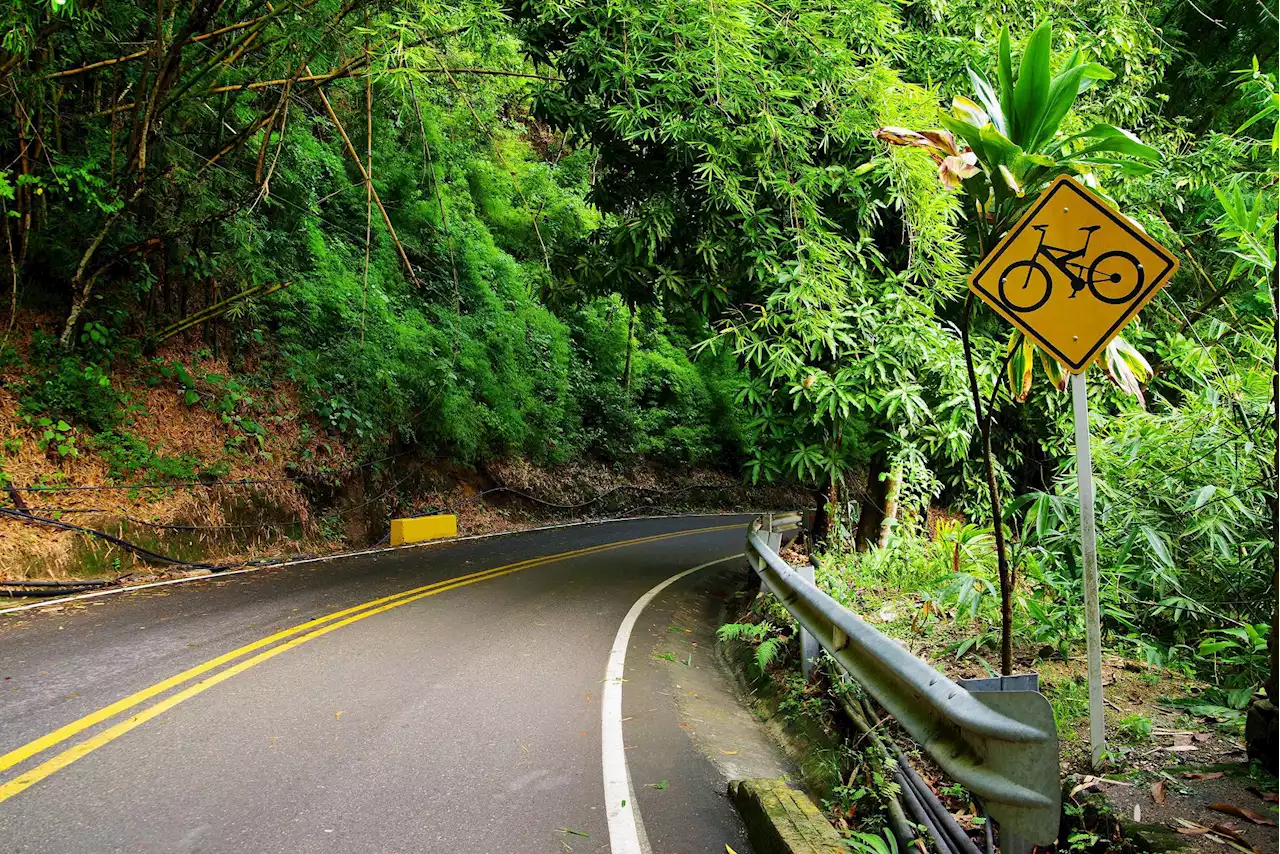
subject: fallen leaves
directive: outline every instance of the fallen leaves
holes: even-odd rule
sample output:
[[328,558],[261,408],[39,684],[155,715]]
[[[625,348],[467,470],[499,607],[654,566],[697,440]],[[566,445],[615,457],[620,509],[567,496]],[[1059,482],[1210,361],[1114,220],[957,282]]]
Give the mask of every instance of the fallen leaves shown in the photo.
[[1221,778],[1225,776],[1225,772],[1217,771],[1219,772],[1188,772],[1180,775],[1185,779],[1192,780],[1211,780]]
[[1133,786],[1134,784],[1122,781],[1109,779],[1090,775],[1086,775],[1080,784],[1073,788],[1069,794],[1069,797],[1073,797],[1080,792],[1102,784],[1106,784],[1124,786]]
[[651,788],[657,790],[663,790],[667,789],[669,784],[668,780],[664,779],[656,783],[646,784],[646,787]]
[[1225,823],[1216,824],[1208,826],[1180,818],[1176,820],[1182,826],[1175,829],[1177,833],[1188,836],[1205,836],[1214,841],[1224,844],[1248,854],[1259,854],[1258,850],[1252,846],[1237,832],[1233,826]]
[[1153,802],[1159,805],[1163,805],[1166,801],[1165,784],[1163,780],[1158,780],[1151,785],[1150,790]]
[[1265,815],[1249,808],[1218,802],[1209,805],[1209,809],[1226,814],[1245,819],[1255,824],[1266,826],[1276,826],[1276,822],[1272,820]]

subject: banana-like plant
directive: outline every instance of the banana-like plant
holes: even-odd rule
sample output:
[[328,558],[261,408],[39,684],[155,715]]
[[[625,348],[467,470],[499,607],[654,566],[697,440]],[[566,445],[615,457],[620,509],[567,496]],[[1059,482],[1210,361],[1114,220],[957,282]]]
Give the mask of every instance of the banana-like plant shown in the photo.
[[[1025,402],[1029,396],[1033,382],[1034,365],[1037,357],[1048,380],[1059,392],[1066,389],[1070,376],[1060,364],[1019,330],[1013,330],[1007,346],[1007,377],[1012,395],[1017,402]],[[1094,360],[1102,369],[1110,381],[1123,391],[1137,398],[1140,403],[1146,405],[1142,386],[1154,374],[1150,364],[1142,354],[1121,336],[1116,336]]]
[[[1150,173],[1160,153],[1126,130],[1098,122],[1077,133],[1061,134],[1060,127],[1080,94],[1098,81],[1113,79],[1114,73],[1074,50],[1053,74],[1051,62],[1052,23],[1046,20],[1033,31],[1015,73],[1007,27],[1000,33],[995,85],[979,71],[968,69],[976,100],[954,97],[950,114],[940,117],[944,128],[918,131],[899,127],[880,128],[874,136],[889,144],[924,148],[938,164],[940,181],[949,188],[960,189],[973,200],[972,218],[981,254],[986,254],[1036,196],[1060,175],[1072,175],[1085,184],[1097,187],[1093,170],[1100,165],[1129,175]],[[1141,382],[1150,376],[1150,366],[1132,346],[1118,337],[1096,360],[1117,386],[1141,398]],[[1029,395],[1036,346],[1015,330],[1009,341],[1008,374],[1012,393],[1020,402]],[[1067,375],[1057,362],[1040,350],[1039,358],[1049,379],[1059,390],[1066,387]]]

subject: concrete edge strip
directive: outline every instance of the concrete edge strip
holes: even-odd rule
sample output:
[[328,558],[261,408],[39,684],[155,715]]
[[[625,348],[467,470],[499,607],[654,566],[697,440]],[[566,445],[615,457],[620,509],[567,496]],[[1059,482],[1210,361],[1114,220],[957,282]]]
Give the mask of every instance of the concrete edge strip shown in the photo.
[[623,620],[615,637],[606,668],[601,700],[602,740],[602,766],[606,812],[611,854],[648,854],[648,845],[641,843],[640,819],[629,774],[622,730],[622,692],[625,657],[632,630],[644,608],[666,588],[690,574],[717,564],[740,558],[742,554],[732,554],[682,571],[657,584],[635,602]]
[[758,515],[758,511],[727,511],[715,513],[698,513],[621,517],[547,525],[517,530],[474,535],[356,551],[316,557],[310,557],[232,570],[205,573],[178,578],[76,594],[0,609],[0,616],[77,601],[196,581],[202,581],[271,569],[278,569],[312,563],[320,563],[403,550],[566,528],[598,525],[631,521],[751,515]]

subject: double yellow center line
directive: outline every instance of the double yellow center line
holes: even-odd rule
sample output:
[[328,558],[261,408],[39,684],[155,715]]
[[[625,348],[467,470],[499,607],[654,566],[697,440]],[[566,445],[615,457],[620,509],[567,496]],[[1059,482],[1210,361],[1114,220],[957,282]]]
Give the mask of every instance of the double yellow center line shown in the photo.
[[448,579],[356,605],[267,636],[209,660],[128,696],[0,756],[1,773],[87,730],[170,690],[250,654],[256,654],[200,680],[54,756],[0,786],[0,804],[135,728],[183,702],[273,657],[340,628],[411,602],[461,587],[550,563],[616,549],[689,535],[739,528],[739,523],[649,536],[599,545],[531,559]]

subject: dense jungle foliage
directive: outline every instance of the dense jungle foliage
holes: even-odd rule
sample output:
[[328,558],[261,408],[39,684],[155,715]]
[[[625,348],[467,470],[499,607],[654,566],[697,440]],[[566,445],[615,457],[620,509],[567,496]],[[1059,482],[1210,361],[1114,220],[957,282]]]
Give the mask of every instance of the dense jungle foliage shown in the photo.
[[[1218,679],[1222,708],[1240,708],[1263,680],[1275,599],[1275,347],[1277,23],[1273,8],[1254,0],[718,0],[488,3],[197,0],[148,6],[104,0],[17,0],[5,7],[0,102],[8,334],[0,358],[30,362],[15,392],[34,437],[62,455],[91,440],[127,442],[134,411],[114,378],[139,370],[200,406],[187,364],[154,355],[175,340],[229,358],[245,395],[225,397],[227,422],[253,454],[252,390],[291,380],[311,416],[367,454],[391,445],[465,463],[516,455],[544,463],[645,458],[731,467],[751,481],[794,480],[818,491],[833,561],[855,573],[944,593],[942,610],[994,621],[997,575],[1023,638],[1065,648],[1082,637],[1073,436],[1063,373],[991,311],[966,299],[966,274],[1051,177],[1073,174],[1104,194],[1182,259],[1179,274],[1090,372],[1106,628],[1111,642],[1149,660]],[[962,513],[967,523],[929,539],[929,506]]]

